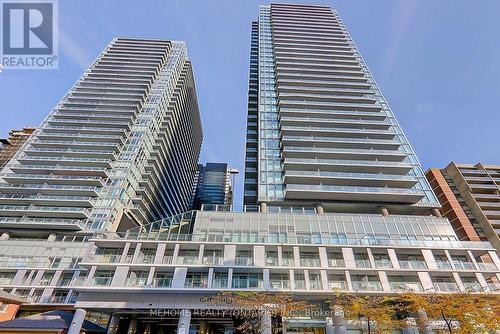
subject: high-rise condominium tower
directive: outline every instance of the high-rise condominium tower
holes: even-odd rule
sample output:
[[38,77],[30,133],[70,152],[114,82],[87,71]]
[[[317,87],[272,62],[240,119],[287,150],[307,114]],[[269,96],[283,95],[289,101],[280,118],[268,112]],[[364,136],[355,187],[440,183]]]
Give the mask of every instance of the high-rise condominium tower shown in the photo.
[[197,210],[201,209],[203,205],[210,205],[214,207],[218,204],[222,210],[222,208],[230,209],[233,203],[233,195],[234,175],[238,173],[237,169],[228,168],[227,163],[206,163],[205,165],[199,164],[196,176],[193,198],[193,208]]
[[260,5],[259,20],[252,25],[252,34],[244,199],[245,205],[260,204],[262,210],[270,206],[316,206],[317,211],[375,212],[381,205],[393,212],[421,212],[440,207],[427,182],[416,156],[391,110],[337,13],[327,6],[318,6],[283,4]]
[[108,229],[126,228],[189,210],[193,182],[202,140],[202,131],[191,65],[184,43],[165,40],[118,38],[113,40],[59,103],[25,144],[0,172],[0,230],[7,231],[22,228],[55,230]]
[[500,251],[500,166],[480,164],[457,164],[452,162],[443,169],[432,168],[427,171],[426,175],[442,206],[441,212],[444,217],[448,218],[460,240],[488,240]]

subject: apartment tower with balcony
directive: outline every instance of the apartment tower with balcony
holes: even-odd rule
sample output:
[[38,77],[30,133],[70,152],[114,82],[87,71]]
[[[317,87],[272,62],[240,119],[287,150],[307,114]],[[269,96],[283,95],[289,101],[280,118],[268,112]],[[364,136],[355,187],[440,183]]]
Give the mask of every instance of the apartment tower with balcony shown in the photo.
[[380,211],[398,213],[427,213],[440,206],[427,181],[415,154],[396,119],[338,14],[326,6],[272,4],[260,6],[259,19],[252,26],[245,168],[244,205],[261,205],[262,212],[276,207],[315,207],[317,212],[358,212],[371,213]]
[[488,165],[480,163],[474,164],[460,164],[452,162],[443,169],[431,168],[425,173],[442,206],[441,212],[444,217],[448,218],[460,240],[489,240],[500,252],[500,165]]
[[154,39],[116,38],[110,43],[14,156],[5,165],[0,174],[0,229],[5,236],[25,230],[77,232],[83,230],[113,230],[129,228],[186,211],[190,208],[192,187],[202,141],[202,130],[191,64],[184,43]]
[[193,210],[200,210],[205,205],[216,206],[220,206],[221,209],[230,209],[233,203],[233,197],[234,179],[235,175],[239,173],[238,169],[231,168],[230,169],[226,163],[206,163],[205,165],[201,164],[198,165],[193,193]]

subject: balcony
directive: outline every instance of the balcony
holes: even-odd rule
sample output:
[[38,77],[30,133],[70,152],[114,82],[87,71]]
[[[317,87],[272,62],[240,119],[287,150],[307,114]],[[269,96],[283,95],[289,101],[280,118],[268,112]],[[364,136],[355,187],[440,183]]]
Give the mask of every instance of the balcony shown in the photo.
[[121,254],[97,254],[93,256],[92,260],[93,262],[104,263],[119,263],[121,258]]
[[92,280],[92,285],[95,286],[110,286],[112,281],[113,277],[94,277]]
[[303,267],[320,267],[321,265],[319,258],[300,258],[300,265]]
[[352,281],[352,286],[355,291],[382,291],[382,287],[380,282],[374,282],[358,281]]
[[438,269],[445,270],[451,270],[452,268],[451,264],[447,261],[436,261],[436,266],[437,264]]
[[477,265],[480,270],[489,271],[496,271],[497,269],[496,265],[494,263],[490,263],[478,262]]
[[404,269],[426,269],[427,267],[425,261],[404,261],[400,260],[399,263],[401,268]]
[[392,291],[407,291],[422,292],[423,290],[422,284],[419,282],[389,282]]
[[170,288],[172,284],[172,278],[170,277],[164,277],[162,278],[154,278],[152,284],[154,287],[161,288]]
[[291,289],[291,284],[289,280],[270,280],[270,283],[271,289],[276,290],[287,290]]
[[212,282],[212,288],[217,289],[224,289],[228,287],[228,281],[227,277],[225,278],[214,278]]
[[331,290],[339,290],[343,291],[348,290],[347,283],[344,281],[329,281],[328,284],[328,289]]
[[238,266],[253,266],[253,258],[251,257],[236,257],[235,260],[235,265]]
[[186,265],[198,264],[198,256],[178,256],[177,259],[177,264],[188,264]]
[[458,270],[476,270],[474,263],[470,262],[464,262],[457,261],[453,262],[453,267]]
[[332,267],[337,267],[344,268],[345,266],[345,261],[343,259],[335,258],[330,258],[329,261],[329,266]]
[[358,268],[370,268],[372,267],[370,261],[367,259],[356,259],[355,261],[357,269]]
[[390,260],[388,259],[381,260],[375,259],[374,264],[375,262],[375,268],[384,268],[388,269],[392,268],[392,264]]
[[219,266],[223,265],[223,257],[203,257],[203,264],[208,265],[214,265]]
[[408,203],[415,203],[424,197],[424,193],[419,190],[400,188],[376,187],[343,186],[321,185],[313,185],[291,184],[286,184],[285,198],[290,199],[306,199],[331,200],[347,200],[387,202]]
[[439,292],[454,292],[459,291],[458,285],[454,282],[434,282],[433,285],[434,285],[434,289]]

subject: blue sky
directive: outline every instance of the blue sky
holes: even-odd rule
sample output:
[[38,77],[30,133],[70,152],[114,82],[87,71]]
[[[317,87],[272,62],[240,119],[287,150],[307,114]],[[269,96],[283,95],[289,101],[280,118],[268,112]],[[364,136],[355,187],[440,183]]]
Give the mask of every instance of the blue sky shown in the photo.
[[[318,0],[310,3],[329,4],[338,10],[412,144],[424,168],[444,166],[451,161],[464,162],[481,162],[500,164],[500,41],[500,1],[422,0],[349,0],[327,1]],[[205,135],[201,161],[229,162],[232,166],[243,169],[250,34],[250,22],[256,19],[259,1],[245,0],[171,0],[164,1],[85,0],[61,0],[59,4],[59,69],[51,71],[5,71],[0,74],[0,136],[5,137],[9,129],[38,125],[114,36],[130,36],[164,38],[187,41],[189,54],[193,64]],[[236,197],[238,204],[241,199],[242,177],[239,177]]]

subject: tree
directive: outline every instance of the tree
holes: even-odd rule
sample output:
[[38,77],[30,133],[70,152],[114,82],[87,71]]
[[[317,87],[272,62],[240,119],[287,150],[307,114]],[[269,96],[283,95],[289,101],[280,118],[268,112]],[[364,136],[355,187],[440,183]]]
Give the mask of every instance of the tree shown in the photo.
[[262,333],[267,329],[266,324],[263,324],[262,317],[272,317],[276,316],[287,317],[292,317],[312,307],[307,301],[298,301],[294,299],[292,294],[281,292],[274,293],[264,292],[241,292],[237,291],[233,292],[225,291],[212,298],[210,302],[216,305],[225,307],[230,309],[232,315],[243,321],[236,329],[241,332],[246,333]]
[[330,302],[331,307],[341,307],[344,312],[345,318],[356,323],[361,327],[366,327],[368,334],[375,333],[390,333],[393,329],[402,327],[402,322],[397,319],[396,315],[399,309],[399,300],[395,298],[386,296],[379,296],[359,295],[337,292],[334,297]]
[[428,317],[435,320],[439,319],[444,322],[443,328],[438,331],[452,334],[458,334],[483,333],[492,332],[500,330],[500,295],[474,292],[461,292],[441,294],[431,293],[423,293],[406,292],[400,298],[403,303],[406,304],[406,308],[412,312],[425,311]]

